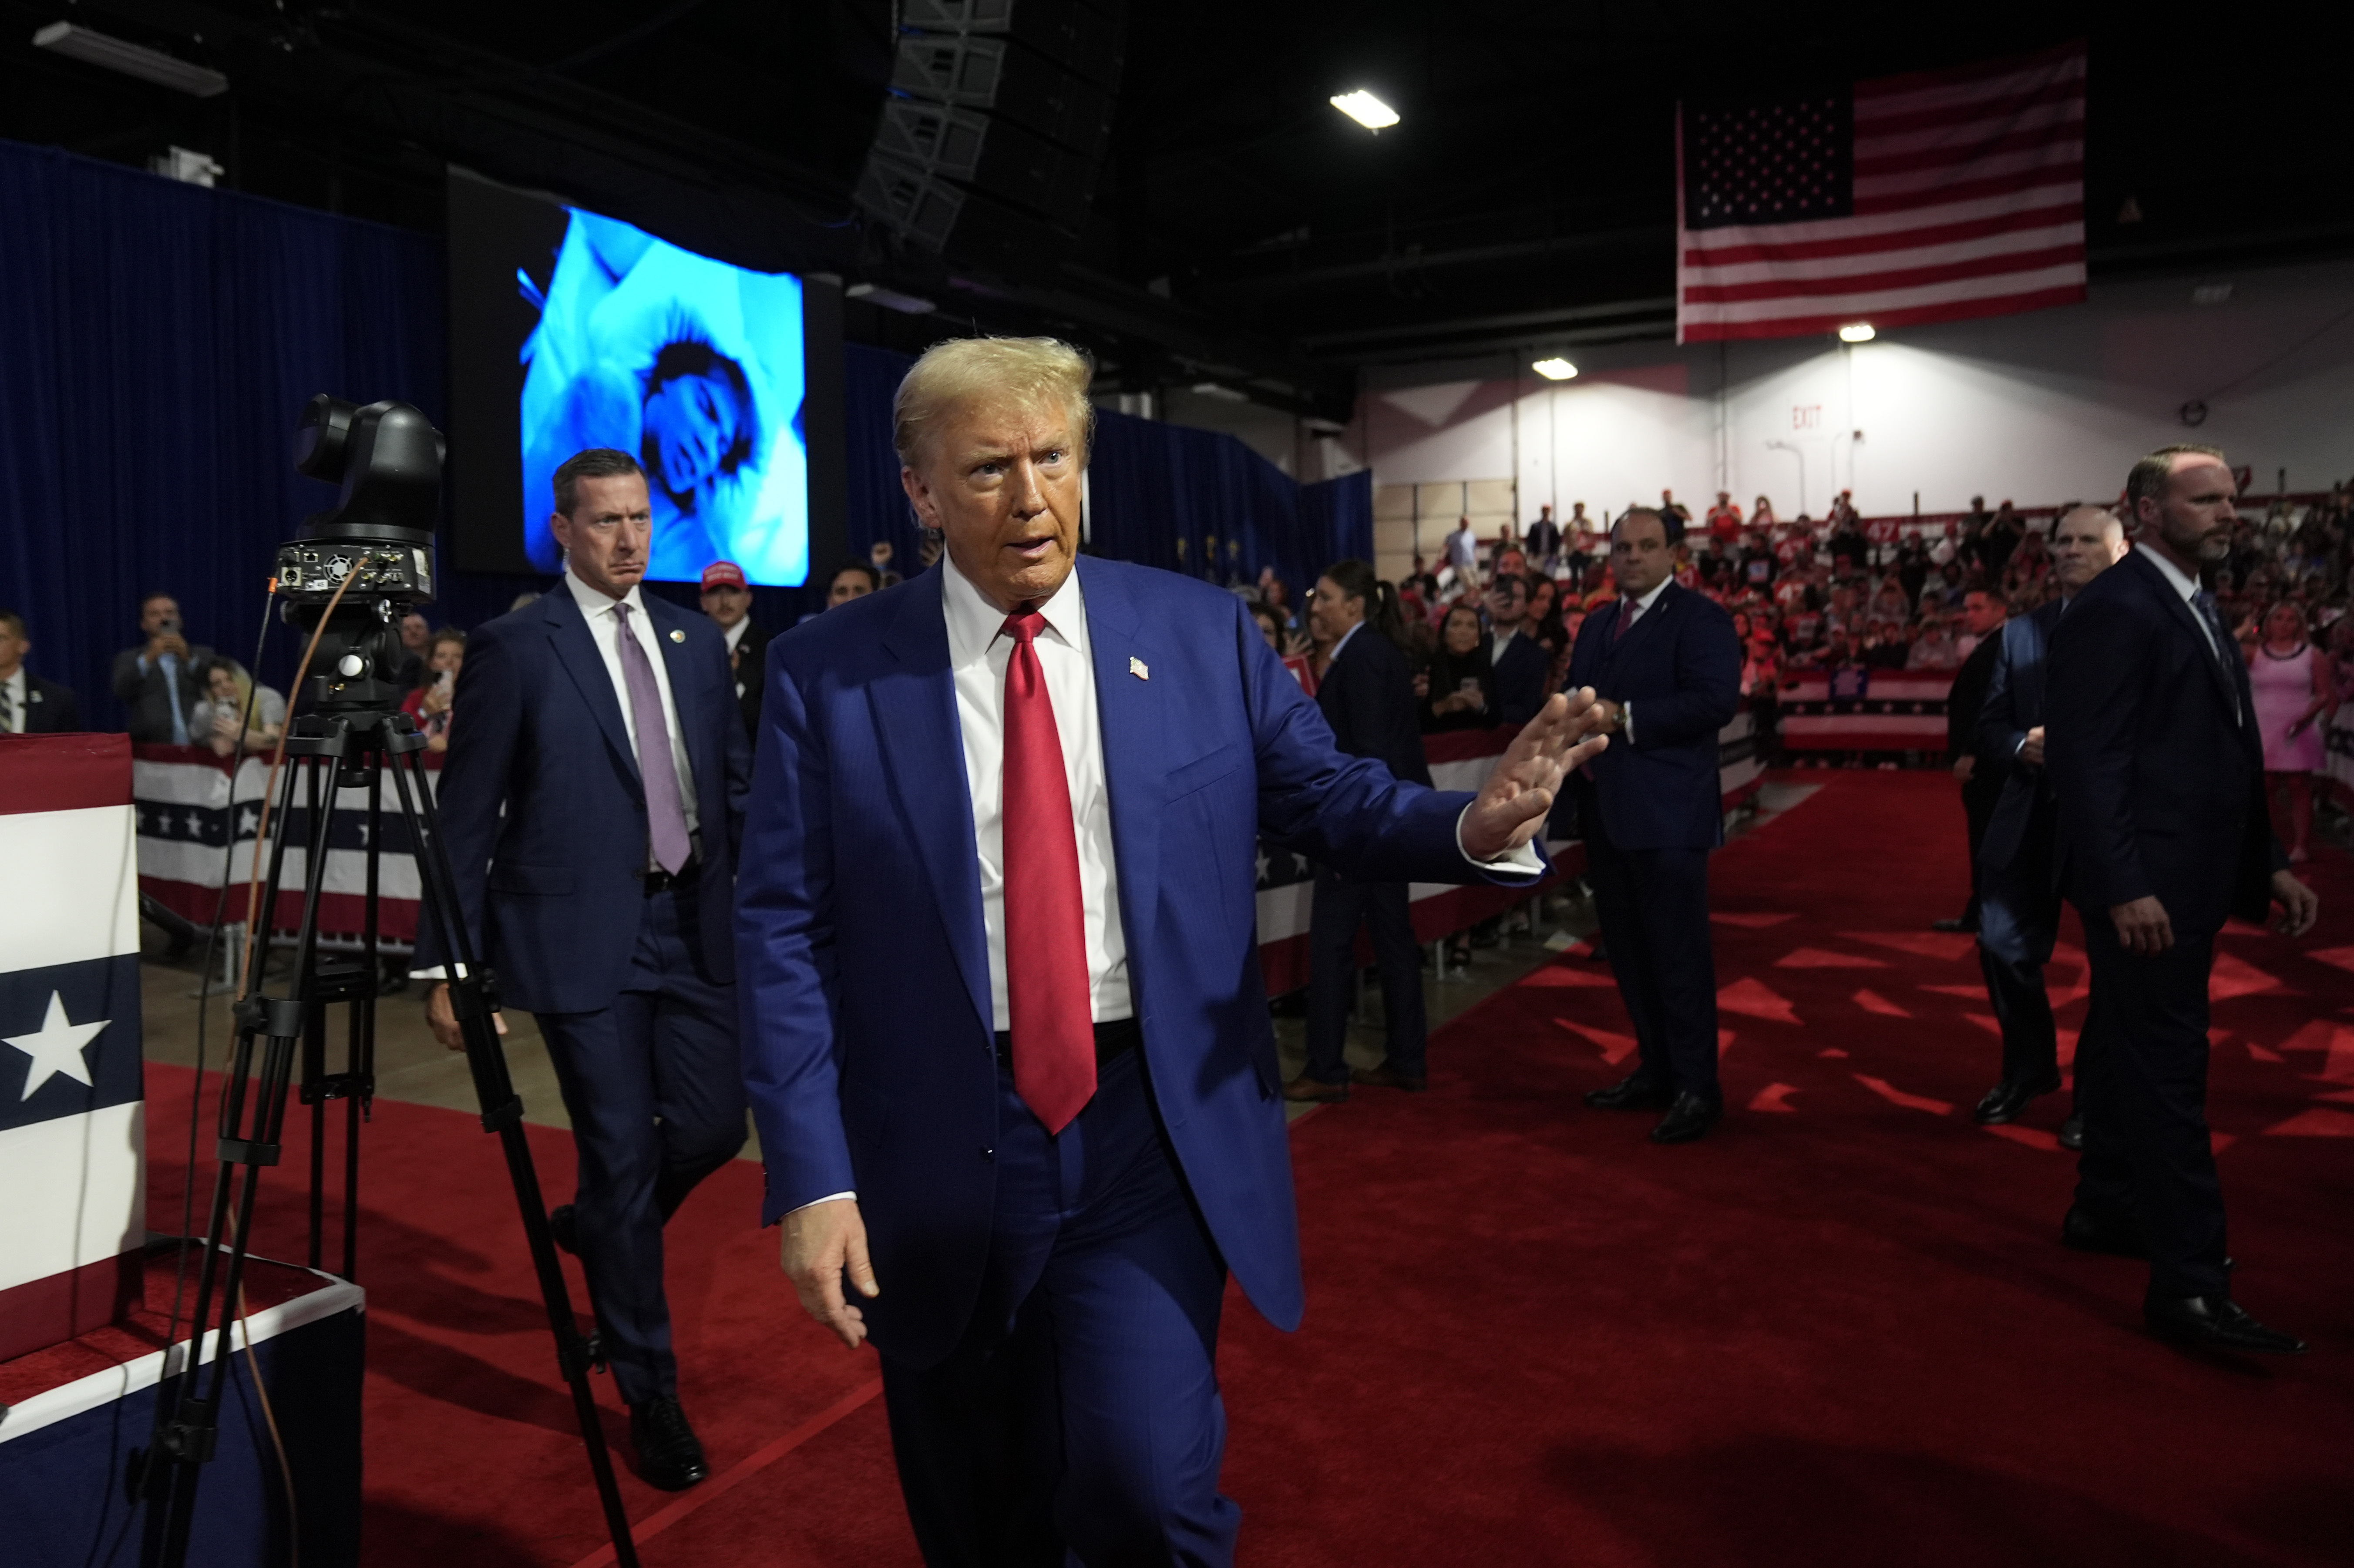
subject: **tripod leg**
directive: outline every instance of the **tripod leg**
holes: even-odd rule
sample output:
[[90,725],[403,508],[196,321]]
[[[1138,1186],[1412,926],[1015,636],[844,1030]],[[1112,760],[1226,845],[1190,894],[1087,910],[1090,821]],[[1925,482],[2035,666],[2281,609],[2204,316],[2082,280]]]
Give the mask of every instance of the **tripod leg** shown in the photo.
[[416,858],[420,885],[419,921],[433,920],[451,960],[451,1000],[463,1033],[484,1128],[500,1138],[563,1373],[570,1391],[620,1568],[638,1568],[639,1561],[588,1379],[591,1353],[573,1311],[524,1127],[521,1100],[514,1093],[481,968],[476,962],[455,895],[455,881],[419,758],[412,751],[389,755],[396,790]]

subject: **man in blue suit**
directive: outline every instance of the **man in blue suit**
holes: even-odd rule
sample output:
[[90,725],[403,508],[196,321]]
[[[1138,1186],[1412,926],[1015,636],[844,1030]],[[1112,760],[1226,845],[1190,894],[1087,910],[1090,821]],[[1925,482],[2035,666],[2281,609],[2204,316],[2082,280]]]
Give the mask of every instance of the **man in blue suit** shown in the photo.
[[2046,699],[2046,757],[2056,809],[2063,889],[2081,912],[2091,964],[2093,1028],[2080,1043],[2077,1067],[2085,1118],[2075,1202],[2062,1227],[2069,1245],[2149,1259],[2144,1316],[2158,1333],[2209,1347],[2270,1353],[2301,1353],[2303,1342],[2259,1323],[2232,1299],[2220,1187],[2205,1113],[2211,969],[2217,937],[2229,916],[2262,921],[2277,900],[2287,935],[2309,930],[2318,912],[2314,894],[2291,874],[2268,821],[2261,748],[2243,660],[2199,574],[2231,550],[2235,482],[2221,451],[2181,445],[2149,454],[2130,471],[2126,493],[2139,535],[2135,550],[2078,594],[2053,630]]
[[894,430],[911,504],[947,544],[941,568],[829,612],[772,643],[737,906],[745,1061],[786,1268],[808,1310],[851,1345],[875,1340],[902,1486],[919,1545],[931,1564],[1229,1563],[1239,1512],[1216,1489],[1225,1433],[1214,1355],[1226,1271],[1279,1327],[1299,1322],[1303,1297],[1278,1069],[1255,949],[1256,849],[1260,833],[1364,880],[1524,878],[1542,865],[1529,843],[1586,726],[1587,703],[1558,698],[1525,730],[1479,798],[1402,783],[1376,760],[1346,758],[1235,596],[1167,573],[1076,556],[1090,415],[1085,356],[1052,340],[974,339],[936,345],[901,384]]
[[[506,1004],[535,1013],[557,1072],[580,1161],[576,1200],[549,1216],[558,1242],[582,1257],[606,1358],[626,1403],[643,1478],[668,1490],[690,1486],[708,1474],[705,1456],[680,1404],[663,1282],[663,1225],[695,1185],[741,1150],[748,1128],[737,1047],[731,891],[749,755],[722,632],[708,618],[641,593],[652,531],[646,479],[626,453],[594,448],[557,470],[553,529],[567,555],[561,587],[471,634],[437,798],[464,921]],[[429,1020],[447,1047],[464,1048],[443,984],[429,992]],[[420,934],[417,961],[436,974],[447,960],[430,929]]]
[[1652,1140],[1670,1145],[1699,1139],[1721,1117],[1714,980],[1707,887],[1709,853],[1723,842],[1718,735],[1737,710],[1743,653],[1729,616],[1718,604],[1673,582],[1673,551],[1684,526],[1678,513],[1632,509],[1613,530],[1610,562],[1619,599],[1587,616],[1573,651],[1569,681],[1594,689],[1614,743],[1573,784],[1605,946],[1638,1041],[1640,1063],[1625,1081],[1585,1096],[1588,1105],[1609,1109],[1664,1108]]
[[[1979,958],[1990,1001],[2003,1035],[2001,1079],[1975,1107],[1974,1118],[1987,1126],[2014,1121],[2032,1100],[2061,1086],[2056,1029],[2043,975],[2057,937],[2061,902],[2052,856],[2054,807],[2044,763],[2046,739],[2043,720],[2047,647],[2068,601],[2126,552],[2122,524],[2105,509],[2086,506],[2072,509],[2056,522],[2050,544],[2056,596],[2029,614],[2007,620],[1999,632],[1976,742],[1979,769],[2004,779],[1979,850]],[[2062,1143],[2081,1148],[2081,1119],[2073,1113],[2062,1129]]]

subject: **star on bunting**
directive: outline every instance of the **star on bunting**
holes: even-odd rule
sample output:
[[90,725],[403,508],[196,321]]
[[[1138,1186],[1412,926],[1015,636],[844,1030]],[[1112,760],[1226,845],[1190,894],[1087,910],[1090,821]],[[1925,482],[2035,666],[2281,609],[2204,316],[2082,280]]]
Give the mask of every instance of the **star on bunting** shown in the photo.
[[69,1022],[60,994],[53,991],[42,1029],[37,1033],[10,1037],[0,1037],[0,1042],[26,1054],[30,1059],[21,1099],[27,1099],[53,1075],[64,1075],[90,1086],[93,1082],[83,1054],[89,1044],[110,1024],[111,1019],[79,1024]]

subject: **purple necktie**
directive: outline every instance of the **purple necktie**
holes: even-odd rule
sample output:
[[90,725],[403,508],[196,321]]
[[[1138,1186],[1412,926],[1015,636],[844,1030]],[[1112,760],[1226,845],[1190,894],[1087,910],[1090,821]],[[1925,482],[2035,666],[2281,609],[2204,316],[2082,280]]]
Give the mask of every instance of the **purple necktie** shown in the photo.
[[661,697],[649,656],[635,638],[629,623],[632,607],[622,601],[615,606],[620,658],[634,721],[642,778],[646,796],[652,859],[666,873],[676,874],[691,856],[691,842],[681,800],[679,778]]

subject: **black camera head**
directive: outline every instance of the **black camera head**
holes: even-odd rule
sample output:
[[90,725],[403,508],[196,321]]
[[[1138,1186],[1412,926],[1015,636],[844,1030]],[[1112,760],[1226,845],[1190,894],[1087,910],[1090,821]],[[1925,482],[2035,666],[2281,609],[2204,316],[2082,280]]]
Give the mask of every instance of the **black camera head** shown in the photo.
[[305,406],[295,434],[294,467],[305,475],[342,486],[339,504],[307,520],[303,531],[307,537],[367,539],[430,546],[438,517],[444,438],[417,408],[387,400],[360,408],[322,393]]

